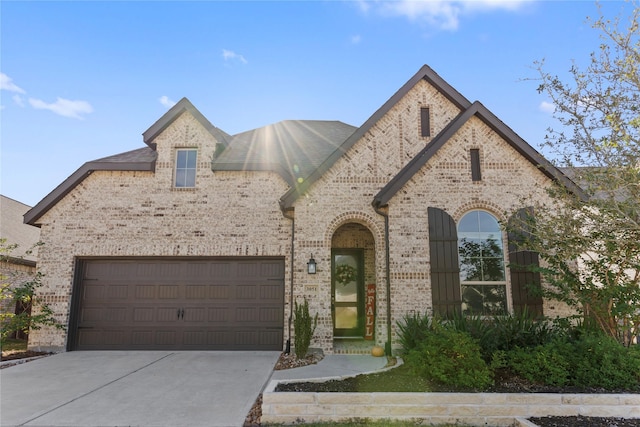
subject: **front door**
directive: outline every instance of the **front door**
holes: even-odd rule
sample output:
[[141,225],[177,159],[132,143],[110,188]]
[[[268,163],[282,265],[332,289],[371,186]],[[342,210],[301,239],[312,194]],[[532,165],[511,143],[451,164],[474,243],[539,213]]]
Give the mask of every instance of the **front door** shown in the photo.
[[363,337],[364,331],[364,258],[362,249],[332,249],[332,302],[334,329],[334,336],[341,337]]

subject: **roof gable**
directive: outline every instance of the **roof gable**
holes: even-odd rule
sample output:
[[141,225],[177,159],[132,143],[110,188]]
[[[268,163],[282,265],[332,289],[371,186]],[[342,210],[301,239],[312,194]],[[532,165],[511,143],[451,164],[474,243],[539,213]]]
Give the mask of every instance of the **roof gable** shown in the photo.
[[183,112],[188,112],[209,132],[213,135],[216,140],[227,146],[231,138],[230,135],[211,124],[193,105],[186,97],[184,97],[171,108],[159,119],[143,133],[143,141],[152,148],[155,149],[153,140],[175,121]]
[[157,152],[151,148],[147,147],[135,150],[91,161],[86,163],[77,170],[24,215],[24,223],[37,226],[36,221],[40,218],[79,184],[94,171],[155,171],[155,165],[157,156]]
[[321,178],[326,171],[345,153],[352,147],[420,81],[424,79],[433,86],[450,101],[461,110],[466,110],[471,106],[471,102],[450,85],[428,66],[424,64],[414,76],[410,79],[358,129],[340,146],[334,151],[301,183],[291,188],[281,199],[281,206],[286,209],[292,207],[293,203],[316,181]]
[[553,165],[500,120],[482,104],[476,100],[471,106],[461,113],[448,125],[393,178],[386,184],[374,198],[373,205],[378,207],[387,205],[391,198],[413,177],[458,130],[474,116],[481,120],[501,137],[521,155],[553,180],[559,182],[586,201],[586,196],[580,188],[561,171]]

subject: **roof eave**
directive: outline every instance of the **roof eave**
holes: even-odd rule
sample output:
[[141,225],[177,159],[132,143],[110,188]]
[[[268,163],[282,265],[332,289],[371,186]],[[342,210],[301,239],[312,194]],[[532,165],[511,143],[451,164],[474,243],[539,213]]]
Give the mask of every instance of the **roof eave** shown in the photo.
[[429,160],[471,117],[476,116],[505,140],[522,156],[537,167],[549,178],[563,185],[583,200],[587,201],[587,197],[583,190],[539,153],[511,129],[507,126],[482,104],[477,101],[457,117],[446,127],[418,154],[374,196],[372,203],[374,207],[386,206],[391,199]]
[[417,73],[412,77],[393,95],[361,126],[317,168],[304,180],[302,184],[291,188],[282,198],[285,209],[291,207],[296,200],[316,181],[345,153],[358,141],[414,87],[419,81],[424,79],[431,84],[442,94],[462,111],[466,110],[472,105],[471,102],[450,85],[443,79],[432,69],[427,65],[423,65]]
[[214,126],[185,96],[172,107],[159,119],[143,133],[143,141],[149,146],[154,149],[153,140],[175,121],[183,112],[188,112],[210,133],[218,140],[226,146],[228,146],[230,136],[223,131]]
[[77,170],[24,215],[24,223],[34,226],[40,226],[35,222],[40,218],[68,194],[89,175],[96,171],[144,171],[155,172],[156,159],[149,162],[124,162],[120,163],[112,162],[98,162],[94,161],[86,163]]

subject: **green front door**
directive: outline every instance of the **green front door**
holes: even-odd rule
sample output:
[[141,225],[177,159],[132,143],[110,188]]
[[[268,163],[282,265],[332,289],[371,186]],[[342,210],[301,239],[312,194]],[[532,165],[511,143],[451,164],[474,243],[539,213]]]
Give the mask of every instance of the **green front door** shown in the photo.
[[362,249],[332,249],[332,304],[334,328],[334,336],[343,337],[362,337],[364,332],[364,258]]

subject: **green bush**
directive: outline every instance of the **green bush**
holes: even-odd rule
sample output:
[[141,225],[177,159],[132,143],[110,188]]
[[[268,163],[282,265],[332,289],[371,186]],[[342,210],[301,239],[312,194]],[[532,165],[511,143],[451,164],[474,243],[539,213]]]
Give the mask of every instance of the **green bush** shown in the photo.
[[401,321],[397,322],[399,334],[399,341],[402,346],[404,354],[415,348],[424,340],[429,332],[432,328],[432,320],[427,314],[423,315],[414,313],[404,315]]
[[601,334],[590,333],[583,335],[573,343],[573,349],[566,356],[572,366],[573,381],[576,386],[583,387],[600,387],[610,390],[637,387],[640,382],[640,352],[637,347],[629,348],[625,347],[612,337]]
[[467,334],[433,323],[431,328],[418,345],[406,354],[405,360],[417,374],[435,383],[460,389],[482,390],[493,384],[491,372],[480,354],[480,349],[477,343]]
[[547,385],[564,386],[573,386],[583,388],[602,388],[608,390],[639,388],[640,382],[640,349],[635,347],[629,348],[623,346],[616,340],[603,334],[582,333],[574,340],[567,341],[558,339],[543,345],[532,348],[522,348],[518,347],[508,352],[505,358],[507,366],[518,374],[530,381]]
[[297,359],[303,359],[307,354],[314,333],[317,325],[318,314],[313,318],[310,316],[308,302],[305,298],[303,303],[299,305],[296,300],[295,304],[294,315],[294,348]]
[[566,346],[570,348],[570,344],[558,341],[558,342],[541,345],[534,348],[525,348],[517,347],[506,353],[506,365],[519,375],[524,378],[533,383],[556,386],[561,386],[570,385],[570,380],[571,376],[569,363],[566,359],[565,355],[567,352]]
[[525,310],[519,313],[493,317],[456,315],[448,324],[456,330],[467,333],[479,343],[483,359],[487,362],[491,361],[496,351],[508,351],[517,347],[534,347],[551,341],[559,333],[554,326],[544,319],[537,318]]

